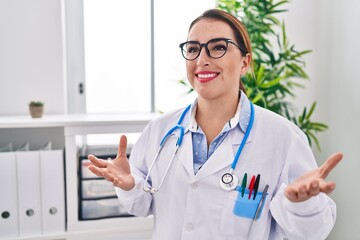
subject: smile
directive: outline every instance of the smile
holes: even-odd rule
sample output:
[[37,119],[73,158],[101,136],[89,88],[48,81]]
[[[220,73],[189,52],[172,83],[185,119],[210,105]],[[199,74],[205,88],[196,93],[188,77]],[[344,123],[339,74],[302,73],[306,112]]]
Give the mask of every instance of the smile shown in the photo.
[[220,73],[199,73],[194,75],[196,76],[198,81],[202,83],[208,82],[216,78],[219,74]]

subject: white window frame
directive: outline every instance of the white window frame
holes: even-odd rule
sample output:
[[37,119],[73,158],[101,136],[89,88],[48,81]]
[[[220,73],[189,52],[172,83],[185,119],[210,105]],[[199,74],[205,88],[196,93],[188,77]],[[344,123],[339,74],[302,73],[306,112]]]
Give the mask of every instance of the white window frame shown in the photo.
[[[86,113],[86,90],[85,67],[84,29],[84,9],[83,0],[62,0],[63,6],[64,26],[63,30],[64,34],[64,47],[65,49],[64,54],[66,58],[65,70],[67,95],[66,98],[67,113]],[[154,11],[155,0],[150,0],[150,21],[151,23],[150,34],[151,47],[150,52],[151,57],[150,74],[150,112],[162,111],[162,109],[156,109],[156,98],[155,94],[156,90],[155,81],[155,73],[156,69],[155,62],[155,36],[154,25],[156,20],[154,17]],[[179,104],[187,104],[191,97],[184,101],[180,100]],[[83,89],[84,92],[80,93],[80,85]],[[214,1],[215,4],[215,0],[205,0],[208,1]],[[186,35],[184,35],[184,40],[186,40]],[[159,4],[164,4],[160,2],[156,2]],[[171,3],[167,3],[168,5],[172,5]],[[177,4],[181,4],[178,1]]]

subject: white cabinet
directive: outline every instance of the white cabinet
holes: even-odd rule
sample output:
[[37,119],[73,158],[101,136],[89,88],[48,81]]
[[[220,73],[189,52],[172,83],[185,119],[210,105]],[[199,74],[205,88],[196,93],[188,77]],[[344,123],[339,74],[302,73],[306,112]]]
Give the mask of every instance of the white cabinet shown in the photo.
[[31,237],[19,237],[14,239],[64,239],[68,240],[85,239],[114,239],[119,240],[124,239],[129,240],[134,239],[151,239],[151,234],[153,221],[152,217],[143,218],[141,217],[133,217],[111,218],[98,220],[80,221],[78,215],[79,210],[78,201],[78,179],[79,167],[77,139],[82,136],[90,134],[123,133],[132,133],[141,132],[150,119],[156,116],[155,114],[136,114],[132,115],[53,115],[45,116],[40,119],[32,119],[27,116],[0,117],[0,146],[12,141],[15,148],[28,141],[33,148],[38,148],[47,141],[52,141],[54,148],[65,148],[66,216],[66,232],[62,234],[33,236]]

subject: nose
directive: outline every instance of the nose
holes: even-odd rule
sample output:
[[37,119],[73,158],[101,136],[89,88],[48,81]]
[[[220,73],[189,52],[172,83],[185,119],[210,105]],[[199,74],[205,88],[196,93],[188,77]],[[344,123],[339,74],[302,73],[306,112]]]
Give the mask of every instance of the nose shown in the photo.
[[206,47],[204,46],[202,46],[200,53],[197,59],[196,58],[197,64],[197,65],[204,66],[209,65],[210,63],[208,54],[206,50]]

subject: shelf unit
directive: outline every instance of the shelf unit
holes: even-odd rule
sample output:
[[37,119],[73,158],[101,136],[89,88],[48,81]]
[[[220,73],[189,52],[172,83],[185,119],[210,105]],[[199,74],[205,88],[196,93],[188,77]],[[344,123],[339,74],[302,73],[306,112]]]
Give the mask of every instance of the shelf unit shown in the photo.
[[[77,136],[84,136],[88,134],[127,133],[134,133],[141,132],[146,125],[156,114],[97,115],[96,115],[46,115],[42,118],[38,119],[33,119],[28,116],[12,116],[0,117],[0,145],[6,141],[13,141],[15,145],[31,139],[38,139],[41,143],[50,140],[56,142],[58,146],[53,146],[59,148],[65,148],[65,154],[66,210],[66,232],[63,234],[47,235],[28,237],[20,237],[15,239],[64,239],[68,240],[85,239],[104,239],[111,240],[132,239],[136,240],[151,239],[151,234],[153,221],[152,217],[133,217],[111,218],[98,220],[80,221],[78,218],[78,172],[79,165],[78,156],[78,149],[76,140]],[[55,136],[44,136],[46,131],[57,135]]]

